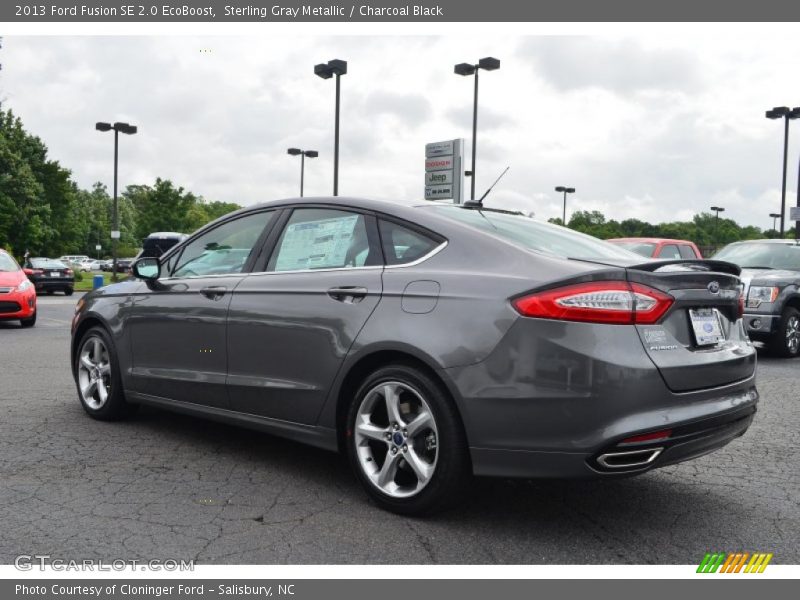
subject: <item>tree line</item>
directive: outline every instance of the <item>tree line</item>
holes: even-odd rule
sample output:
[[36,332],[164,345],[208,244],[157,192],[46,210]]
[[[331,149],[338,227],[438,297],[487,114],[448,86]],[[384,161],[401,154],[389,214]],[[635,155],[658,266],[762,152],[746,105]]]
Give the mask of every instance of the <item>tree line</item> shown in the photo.
[[[0,110],[0,246],[20,258],[28,251],[31,255],[56,257],[65,254],[85,254],[91,256],[109,256],[111,251],[110,231],[113,220],[113,200],[104,184],[97,183],[89,190],[81,189],[73,179],[71,171],[49,157],[47,147],[40,138],[26,131],[20,119],[10,110]],[[189,233],[216,218],[238,208],[236,203],[208,201],[165,179],[158,178],[152,185],[128,185],[117,199],[120,231],[119,256],[133,256],[146,236],[155,231],[175,231]]]
[[[713,213],[700,213],[695,215],[691,221],[677,221],[653,224],[638,219],[608,220],[601,211],[575,211],[566,225],[570,228],[603,239],[627,237],[645,237],[678,239],[692,241],[699,247],[706,250],[717,248],[736,241],[780,237],[779,234],[770,229],[764,230],[754,226],[741,226],[732,219],[716,217]],[[794,238],[794,229],[786,231],[786,237]],[[561,224],[561,219],[549,219],[550,223]]]

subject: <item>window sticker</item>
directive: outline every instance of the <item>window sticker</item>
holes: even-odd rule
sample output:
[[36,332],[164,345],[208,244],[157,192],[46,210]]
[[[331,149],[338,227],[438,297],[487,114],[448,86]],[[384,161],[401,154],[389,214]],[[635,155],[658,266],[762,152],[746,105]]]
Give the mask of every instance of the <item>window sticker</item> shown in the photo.
[[346,256],[360,215],[350,215],[345,217],[338,217],[315,221],[290,224],[285,230],[275,267],[276,271],[316,269],[330,267],[344,267]]

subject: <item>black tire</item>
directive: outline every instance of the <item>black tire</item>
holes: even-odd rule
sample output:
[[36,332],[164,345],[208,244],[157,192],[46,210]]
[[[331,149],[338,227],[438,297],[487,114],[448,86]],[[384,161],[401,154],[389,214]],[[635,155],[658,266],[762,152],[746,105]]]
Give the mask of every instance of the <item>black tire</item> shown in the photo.
[[[346,440],[348,457],[354,472],[368,494],[379,506],[389,511],[405,515],[423,516],[451,507],[463,497],[463,492],[472,478],[472,472],[466,436],[456,408],[447,390],[437,381],[422,370],[410,365],[399,363],[379,368],[368,376],[361,384],[349,408],[347,419]],[[365,472],[356,447],[355,424],[359,409],[369,392],[384,382],[398,382],[418,392],[428,405],[435,421],[437,432],[435,442],[437,455],[433,473],[426,485],[412,496],[400,498],[392,496],[377,487]],[[413,443],[409,437],[409,444]]]
[[771,337],[768,345],[771,353],[777,356],[787,358],[792,358],[797,357],[800,353],[800,332],[797,327],[800,327],[800,311],[792,307],[786,307],[780,317],[776,331]]
[[[118,356],[112,338],[104,328],[98,326],[91,328],[85,332],[77,346],[78,350],[75,356],[74,375],[79,399],[84,409],[89,416],[95,419],[105,421],[112,421],[121,420],[133,415],[138,409],[138,405],[127,402],[124,395],[119,367]],[[101,406],[96,408],[89,405],[82,394],[80,380],[82,351],[94,338],[98,338],[102,343],[108,356],[110,368],[108,372],[110,387],[107,398]]]
[[29,318],[20,320],[21,326],[24,328],[29,328],[33,327],[36,323],[37,317],[37,311],[35,311],[33,315]]
[[64,293],[66,296],[70,296],[73,294],[74,290],[73,288],[69,287],[64,289]]

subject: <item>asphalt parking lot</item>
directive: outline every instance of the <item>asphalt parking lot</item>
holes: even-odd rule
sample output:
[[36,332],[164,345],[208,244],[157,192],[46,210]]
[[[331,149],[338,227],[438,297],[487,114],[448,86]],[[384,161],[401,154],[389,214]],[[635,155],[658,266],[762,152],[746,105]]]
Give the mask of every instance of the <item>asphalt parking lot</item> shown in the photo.
[[475,480],[472,496],[459,508],[426,520],[396,517],[371,505],[339,456],[259,433],[149,409],[125,423],[99,423],[88,418],[79,405],[68,365],[69,325],[76,297],[40,297],[38,326],[24,331],[16,323],[0,325],[0,563],[9,564],[19,554],[44,554],[63,559],[194,559],[199,563],[253,564],[294,563],[550,563],[697,564],[707,550],[774,552],[773,563],[800,563],[800,462],[798,455],[800,420],[800,362],[759,357],[760,411],[748,433],[722,450],[691,462],[626,480],[598,482]]

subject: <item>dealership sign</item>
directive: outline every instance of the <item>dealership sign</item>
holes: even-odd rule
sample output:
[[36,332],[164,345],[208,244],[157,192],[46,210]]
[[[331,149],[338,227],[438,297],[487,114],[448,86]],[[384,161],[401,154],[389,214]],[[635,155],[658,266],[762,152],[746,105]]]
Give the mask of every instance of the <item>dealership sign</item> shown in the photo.
[[464,145],[462,139],[445,141],[426,144],[425,151],[425,198],[429,200],[450,200],[456,203],[462,203],[462,172],[463,150]]

